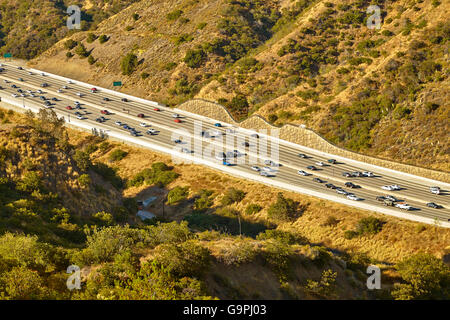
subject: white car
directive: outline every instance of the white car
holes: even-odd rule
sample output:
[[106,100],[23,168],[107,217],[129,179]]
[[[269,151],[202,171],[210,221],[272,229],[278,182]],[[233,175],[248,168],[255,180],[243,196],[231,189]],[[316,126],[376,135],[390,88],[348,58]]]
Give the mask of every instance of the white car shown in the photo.
[[368,177],[372,177],[375,175],[371,172],[364,171],[363,174],[364,176]]
[[73,82],[71,80],[67,80],[67,83],[72,84]]
[[60,89],[57,90],[58,93],[62,93],[62,90]]
[[77,95],[81,97],[82,95],[82,93],[78,92],[77,91]]
[[27,93],[33,93],[33,91],[31,90],[26,90]]
[[43,92],[42,90],[38,89],[36,92],[40,94],[44,93]]
[[152,134],[157,132],[156,131],[155,129],[154,129],[149,129],[147,132]]
[[122,123],[120,121],[116,121],[115,124],[119,126],[122,126]]
[[28,75],[33,75],[33,73],[32,72],[28,72]]
[[84,119],[83,118],[83,116],[81,115],[77,115],[76,118],[80,120]]
[[45,73],[41,73],[42,76],[45,76]]
[[310,174],[302,170],[300,170],[299,169],[298,174],[303,176],[307,176]]
[[269,173],[264,171],[260,171],[260,175],[263,176],[269,177]]
[[146,127],[149,125],[145,123],[140,123],[140,126],[142,127]]
[[178,114],[173,114],[172,117],[174,118],[178,118],[181,116]]
[[19,96],[16,94],[12,94],[12,97],[17,98]]
[[383,190],[394,191],[402,189],[397,185],[386,185],[381,187]]
[[33,93],[31,93],[30,96],[34,98],[37,96]]
[[324,163],[321,161],[314,163],[319,166],[324,166]]
[[405,210],[412,210],[412,207],[409,205],[405,203],[397,203],[396,202],[395,207]]
[[274,168],[269,167],[265,166],[267,167],[263,167],[263,170],[267,172],[276,172],[277,170],[272,169]]
[[347,197],[348,199],[356,201],[360,200],[360,198],[353,194],[348,194]]
[[257,166],[252,166],[251,169],[258,172],[262,170]]
[[61,89],[67,89],[69,88],[65,85],[61,87],[63,88]]
[[430,187],[430,192],[434,194],[439,195],[440,193],[440,187]]

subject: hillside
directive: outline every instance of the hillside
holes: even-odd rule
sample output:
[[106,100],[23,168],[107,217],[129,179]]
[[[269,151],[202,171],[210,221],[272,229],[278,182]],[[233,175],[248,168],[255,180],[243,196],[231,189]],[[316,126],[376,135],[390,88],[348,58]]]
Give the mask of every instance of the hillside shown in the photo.
[[[107,140],[78,131],[68,129],[50,112],[42,111],[37,115],[21,115],[0,108],[0,297],[10,299],[317,299],[432,299],[449,297],[450,268],[445,264],[450,254],[450,230],[382,216],[291,192],[283,192],[253,182],[249,183],[197,165],[173,165],[169,156]],[[383,290],[372,292],[365,287],[366,269],[370,263],[382,268]],[[65,285],[68,275],[65,270],[71,263],[82,267],[82,290],[67,291]],[[157,218],[143,222],[136,218],[137,202],[152,196],[158,199],[148,208]]]
[[306,124],[335,144],[352,150],[405,163],[449,171],[449,141],[448,74],[449,4],[441,1],[376,1],[381,9],[383,19],[381,29],[372,31],[366,27],[366,3],[362,1],[231,1],[219,0],[175,1],[148,0],[135,3],[99,24],[95,30],[77,33],[63,40],[29,63],[35,67],[108,87],[119,78],[124,82],[123,91],[151,99],[174,106],[191,98],[198,97],[224,104],[238,121],[258,113],[277,126],[286,123]]

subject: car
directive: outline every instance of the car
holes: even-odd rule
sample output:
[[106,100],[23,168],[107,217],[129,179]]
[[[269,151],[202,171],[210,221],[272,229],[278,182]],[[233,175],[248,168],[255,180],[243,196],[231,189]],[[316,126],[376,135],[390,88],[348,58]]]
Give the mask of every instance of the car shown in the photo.
[[188,149],[183,147],[182,149],[181,147],[181,151],[184,153],[192,153],[192,151]]
[[47,87],[50,86],[46,83],[43,83],[42,82],[41,87]]
[[16,92],[23,93],[23,90],[19,89],[16,90],[18,91]]
[[395,197],[391,195],[387,195],[385,196],[386,198],[387,199],[391,201],[398,202],[399,200]]
[[53,101],[57,101],[59,100],[55,97],[52,97],[51,100]]
[[251,146],[250,145],[248,142],[244,142],[243,141],[242,146],[247,147]]
[[71,106],[66,106],[66,109],[69,110],[73,110],[73,107]]
[[351,188],[357,188],[358,186],[351,182],[346,182],[345,185],[346,187]]
[[440,187],[435,186],[431,186],[433,187],[430,187],[430,192],[434,194],[439,195],[441,190]]
[[61,87],[63,88],[61,89],[67,89],[69,88],[65,85]]
[[43,91],[40,89],[39,88],[36,92],[36,93],[43,94]]
[[301,153],[297,155],[301,158],[307,158],[307,156],[305,154]]
[[253,166],[250,168],[254,171],[257,171],[258,172],[262,170],[257,166]]
[[328,159],[327,162],[331,164],[335,164],[338,162],[334,159]]
[[442,206],[437,204],[433,202],[429,202],[431,203],[427,203],[426,206],[431,208],[438,209],[442,208]]
[[348,195],[348,192],[341,188],[337,188],[335,189],[338,194]]
[[175,139],[174,142],[176,144],[182,143],[183,142],[179,139]]
[[44,104],[45,106],[49,106],[52,104],[48,101],[45,101]]
[[160,109],[158,108],[153,108],[153,111],[160,111]]
[[80,105],[80,102],[76,101],[73,103],[76,105]]
[[101,110],[100,113],[102,114],[109,115],[109,111],[107,110]]
[[83,116],[81,115],[77,115],[76,118],[80,120],[84,119],[83,118]]
[[384,190],[392,191],[396,191],[402,189],[397,185],[387,185],[380,187]]
[[362,200],[360,198],[353,194],[349,194],[348,193],[347,198],[354,201]]
[[327,183],[325,186],[328,188],[334,189],[338,188],[336,186],[330,183]]
[[181,116],[178,114],[173,114],[172,117],[174,118],[178,118]]
[[149,125],[145,123],[140,123],[140,126],[142,127],[146,127]]
[[122,124],[120,121],[116,121],[115,123],[116,125],[121,126]]
[[109,101],[111,100],[107,97],[105,97],[101,100],[105,101]]
[[279,164],[278,164],[271,160],[264,160],[264,164],[271,166],[279,167]]
[[96,121],[97,122],[101,123],[105,121],[104,120],[100,118],[97,118]]
[[4,68],[0,68],[0,72],[2,72],[6,70]]
[[5,79],[4,82],[6,83],[10,83],[10,81]]
[[351,173],[347,172],[343,172],[342,175],[342,176],[347,177],[352,177]]
[[255,133],[253,134],[251,134],[250,137],[257,138],[259,138],[259,135]]
[[318,169],[314,166],[307,166],[307,169],[315,171],[316,170]]
[[321,161],[319,161],[315,163],[316,165],[320,166],[324,166],[324,163]]
[[81,113],[77,111],[78,112],[73,113],[76,115],[81,115]]
[[67,80],[67,83],[72,84],[74,83],[70,80]]
[[12,94],[12,97],[17,98],[19,96],[16,94]]
[[376,196],[376,200],[378,201],[382,201],[381,202],[387,199],[385,196]]
[[354,172],[353,172],[350,174],[354,177],[363,177],[363,176],[362,172],[356,171]]
[[42,76],[46,76],[46,74],[42,72],[41,75]]
[[181,120],[179,119],[174,119],[174,122],[179,123],[181,123]]
[[302,170],[298,170],[297,172],[299,175],[306,176],[310,175],[310,174]]
[[128,102],[128,99],[126,98],[122,98],[121,101],[124,102]]
[[23,78],[18,78],[18,81],[24,81]]
[[92,93],[96,93],[98,90],[94,87],[95,88],[91,88],[90,90]]
[[47,97],[43,96],[38,97],[42,100],[46,100],[46,98]]
[[156,130],[154,129],[149,129],[149,131],[148,129],[146,133],[150,135],[152,135],[156,134]]
[[363,176],[368,177],[374,177],[374,174],[371,172],[365,171],[361,174],[363,174]]
[[321,183],[326,182],[324,181],[319,178],[313,178],[313,181],[316,182]]
[[227,166],[231,166],[232,164],[226,161],[222,161],[224,162],[222,164]]
[[126,124],[123,124],[122,128],[123,126],[123,129],[128,130],[131,128]]
[[13,88],[17,88],[18,87],[14,84],[10,86]]
[[133,131],[131,131],[130,134],[135,137],[139,136],[138,135],[137,132]]
[[222,127],[221,123],[215,123],[214,126],[217,127]]
[[268,172],[264,171],[260,171],[260,175],[262,176],[269,177],[270,175]]
[[34,92],[31,90],[26,90],[26,92],[31,94],[32,93]]
[[142,118],[146,117],[145,116],[145,115],[141,113],[137,115],[137,117]]
[[29,95],[34,98],[36,97],[36,95],[32,93]]
[[33,73],[32,72],[28,72],[28,75],[33,75]]
[[62,93],[62,90],[60,89],[57,90],[58,93]]
[[23,70],[23,67],[19,66],[18,68],[19,70]]
[[396,203],[394,206],[400,209],[406,210],[408,211],[414,209],[411,206],[403,202],[399,203]]
[[78,92],[75,94],[80,97],[82,97],[82,93]]
[[261,168],[265,171],[268,172],[274,172],[278,171],[270,167],[265,166],[266,167]]
[[222,132],[215,130],[217,131],[212,131],[211,133],[214,137],[218,137],[222,135]]

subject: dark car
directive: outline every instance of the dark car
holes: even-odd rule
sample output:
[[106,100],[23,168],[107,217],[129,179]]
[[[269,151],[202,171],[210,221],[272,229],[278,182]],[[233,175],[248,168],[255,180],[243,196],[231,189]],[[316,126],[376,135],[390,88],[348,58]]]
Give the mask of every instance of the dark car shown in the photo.
[[251,145],[247,142],[243,142],[242,145],[246,147],[249,147]]
[[360,186],[353,184],[355,183],[350,182],[346,182],[345,185],[346,187],[351,188],[357,188]]
[[332,164],[336,164],[336,160],[334,159],[328,159],[327,162]]
[[352,177],[352,174],[348,172],[344,172],[343,174],[342,172],[342,176],[347,177]]
[[318,169],[314,166],[308,166],[307,169],[315,171],[316,170]]
[[105,101],[109,101],[111,100],[107,97],[104,97],[103,100]]
[[316,182],[321,183],[326,182],[324,181],[319,178],[313,178],[313,181]]
[[442,208],[442,206],[437,204],[433,202],[425,204],[427,205],[427,207],[438,209]]
[[122,98],[121,101],[124,102],[128,102],[128,99],[126,98]]
[[382,196],[377,196],[376,199],[378,201],[383,201],[387,199],[386,197]]
[[336,186],[330,183],[327,183],[325,186],[328,188],[334,189],[338,188]]
[[140,118],[144,118],[145,117],[144,114],[141,113],[141,114],[136,115]]
[[301,153],[297,155],[301,158],[307,158],[307,156],[305,154]]

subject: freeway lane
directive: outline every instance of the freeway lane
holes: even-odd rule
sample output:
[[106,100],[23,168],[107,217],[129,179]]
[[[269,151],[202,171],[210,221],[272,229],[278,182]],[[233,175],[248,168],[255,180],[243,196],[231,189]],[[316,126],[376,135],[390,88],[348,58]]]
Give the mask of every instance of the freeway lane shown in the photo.
[[[95,118],[100,115],[98,110],[105,108],[116,113],[104,124],[95,126],[102,127],[108,130],[117,129],[113,122],[118,120],[139,128],[140,119],[133,115],[141,112],[149,116],[145,120],[161,131],[159,135],[150,137],[146,136],[140,138],[172,146],[171,136],[174,129],[184,128],[193,133],[193,124],[196,119],[184,118],[181,124],[174,123],[170,109],[161,108],[161,112],[152,111],[153,106],[146,105],[140,102],[120,102],[118,97],[100,92],[94,94],[90,93],[88,88],[74,84],[70,84],[58,79],[53,79],[49,76],[43,77],[37,74],[28,75],[27,71],[18,70],[8,66],[6,71],[0,74],[2,78],[7,78],[23,89],[27,86],[35,90],[44,82],[50,83],[50,87],[45,89],[47,97],[57,96],[61,100],[54,106],[59,112],[68,113],[64,108],[67,105],[73,105],[74,100],[87,103],[86,109],[93,114]],[[428,192],[429,185],[419,182],[404,182],[394,178],[381,175],[379,178],[350,178],[363,187],[352,191],[369,203],[379,205],[374,199],[376,195],[387,194],[382,190],[378,188],[382,185],[396,183],[407,188],[404,192],[388,192],[402,199],[406,199],[411,205],[421,210],[408,213],[445,220],[450,217],[448,195],[436,196]],[[301,149],[295,149],[290,146],[280,145],[280,162],[287,165],[282,166],[276,177],[266,179],[278,179],[322,192],[322,193],[336,195],[335,191],[326,189],[324,185],[312,181],[312,176],[302,177],[297,174],[296,170],[303,169],[317,161],[326,161],[326,158],[315,156],[309,159],[302,159],[297,156]],[[362,171],[362,169],[346,164],[331,165],[313,173],[338,186],[349,179],[341,176],[341,171]],[[425,207],[426,201],[433,201],[444,205],[445,209],[436,210]],[[203,123],[204,127],[224,132],[225,128],[215,128],[212,123]],[[1,83],[9,94],[17,91],[9,86],[12,84]],[[71,88],[60,94],[55,91],[66,84]],[[249,165],[240,164],[238,168],[253,173]],[[125,114],[122,110],[124,105],[132,111],[131,115]],[[25,97],[25,101],[39,102],[38,98]],[[82,92],[87,94],[81,98],[76,96],[75,92]],[[109,96],[113,101],[103,102],[102,97]],[[20,77],[24,78],[24,83],[16,80]],[[90,119],[85,121],[93,122],[93,116],[89,115]],[[108,107],[104,107],[102,103],[107,103]],[[243,137],[238,131],[238,136]]]

